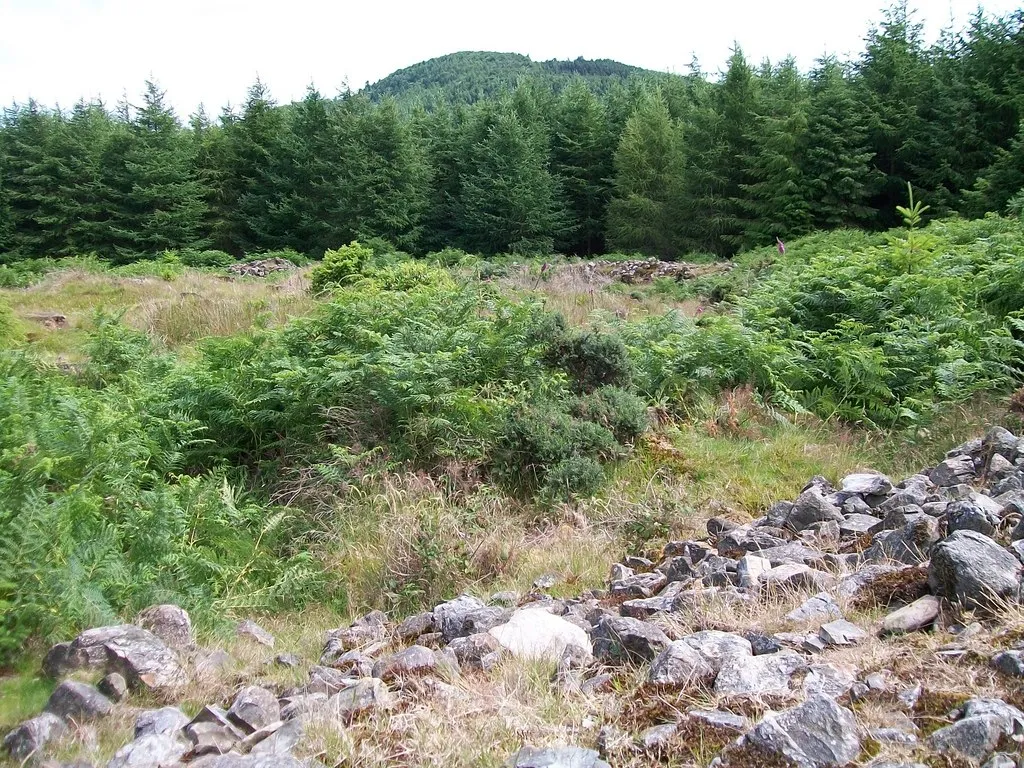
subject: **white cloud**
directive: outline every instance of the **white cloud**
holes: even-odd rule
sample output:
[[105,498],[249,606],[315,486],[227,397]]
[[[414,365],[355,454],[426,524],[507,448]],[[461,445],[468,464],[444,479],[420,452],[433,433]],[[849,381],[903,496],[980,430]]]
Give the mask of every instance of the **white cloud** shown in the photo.
[[[684,72],[695,54],[706,71],[718,71],[736,40],[753,62],[794,54],[804,69],[823,53],[858,56],[868,29],[880,19],[885,0],[776,0],[739,0],[613,3],[545,0],[498,4],[462,0],[350,2],[303,0],[180,0],[174,3],[145,0],[0,0],[0,102],[23,101],[31,96],[44,103],[71,106],[78,98],[100,96],[110,104],[125,94],[135,99],[147,77],[156,77],[182,116],[203,102],[213,114],[228,102],[239,103],[258,74],[280,102],[300,98],[311,80],[326,94],[335,94],[346,80],[354,89],[421,60],[460,50],[493,50],[525,53],[535,59],[610,58],[651,69]],[[951,18],[962,25],[976,6],[975,0],[918,0],[931,39]],[[988,0],[985,7],[995,14],[1009,12],[1018,5],[1012,0]]]

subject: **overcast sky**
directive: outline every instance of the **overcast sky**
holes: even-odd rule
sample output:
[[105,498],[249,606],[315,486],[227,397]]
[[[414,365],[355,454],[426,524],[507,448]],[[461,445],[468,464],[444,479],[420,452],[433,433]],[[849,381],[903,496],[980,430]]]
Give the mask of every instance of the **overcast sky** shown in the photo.
[[[793,54],[805,70],[822,54],[858,55],[866,32],[880,17],[887,0],[698,0],[606,2],[567,0],[518,0],[499,4],[476,0],[363,1],[261,0],[0,0],[0,103],[23,102],[30,96],[45,104],[70,106],[81,97],[101,97],[111,105],[126,92],[134,103],[147,77],[155,77],[182,118],[201,102],[215,115],[226,103],[240,104],[248,87],[259,75],[280,103],[301,98],[311,80],[326,95],[334,95],[347,82],[354,90],[415,62],[460,50],[491,50],[524,53],[535,59],[609,58],[651,69],[684,73],[695,54],[707,72],[720,70],[735,39],[753,62]],[[958,28],[978,6],[977,0],[916,0],[929,40],[952,21]],[[1006,13],[1024,4],[1021,0],[986,0],[983,7],[991,13]]]

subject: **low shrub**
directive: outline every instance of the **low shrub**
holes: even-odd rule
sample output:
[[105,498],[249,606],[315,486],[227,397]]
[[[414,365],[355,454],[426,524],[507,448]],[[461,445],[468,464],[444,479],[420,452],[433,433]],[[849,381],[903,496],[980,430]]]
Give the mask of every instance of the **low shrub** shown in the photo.
[[362,245],[357,241],[352,242],[335,250],[329,250],[325,252],[322,262],[310,272],[311,290],[315,293],[323,293],[344,285],[352,283],[362,271],[364,265],[373,255],[373,251],[369,248]]

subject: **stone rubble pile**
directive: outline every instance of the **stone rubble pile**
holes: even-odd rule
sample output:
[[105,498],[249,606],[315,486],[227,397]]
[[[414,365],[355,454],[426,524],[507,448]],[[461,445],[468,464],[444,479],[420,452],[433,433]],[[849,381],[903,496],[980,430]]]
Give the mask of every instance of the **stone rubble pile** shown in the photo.
[[[616,672],[639,670],[652,697],[708,691],[720,709],[685,707],[675,718],[632,734],[606,723],[594,743],[546,748],[526,744],[507,760],[510,767],[610,766],[621,750],[670,754],[681,742],[713,735],[722,746],[713,764],[718,768],[785,764],[803,768],[916,766],[932,758],[993,768],[1024,768],[1024,714],[1019,707],[1024,686],[1024,638],[1011,632],[989,660],[991,673],[1017,693],[1013,701],[964,693],[954,710],[929,711],[926,685],[889,670],[858,668],[857,648],[868,643],[905,643],[907,633],[941,630],[963,639],[936,650],[937,658],[968,658],[967,641],[982,628],[975,620],[997,627],[1004,608],[1024,601],[1024,440],[999,427],[949,452],[939,465],[898,482],[871,471],[847,476],[836,486],[815,476],[794,501],[778,501],[759,519],[741,525],[719,517],[707,521],[708,540],[672,541],[657,562],[634,556],[611,566],[608,588],[556,600],[539,589],[522,598],[504,592],[488,602],[465,594],[395,624],[378,610],[325,635],[322,653],[303,686],[279,691],[248,685],[190,718],[174,707],[143,711],[136,720],[135,737],[108,763],[109,768],[191,766],[198,768],[321,765],[316,759],[292,757],[308,724],[324,718],[344,723],[394,708],[412,692],[441,691],[468,675],[486,675],[505,658],[548,659],[557,665],[552,683],[571,695],[611,695]],[[89,630],[52,648],[44,662],[45,673],[60,680],[78,669],[106,675],[97,687],[69,679],[59,684],[42,713],[8,733],[3,744],[16,761],[39,756],[74,723],[104,718],[143,689],[166,699],[224,659],[197,648],[187,613],[171,605],[146,610],[135,623]],[[808,596],[783,618],[791,630],[768,634],[754,626],[741,633],[709,629],[685,633],[678,626],[711,623],[724,608],[752,608],[798,592]],[[873,729],[859,723],[855,712],[862,701],[892,706],[892,721]],[[843,615],[859,607],[885,609],[879,624],[860,626]],[[275,639],[253,622],[243,622],[238,633],[269,650]],[[869,759],[880,746],[899,750],[906,760]],[[303,661],[283,653],[273,663],[298,667]]]
[[600,271],[609,276],[628,284],[650,283],[657,278],[669,277],[679,280],[688,280],[712,274],[726,273],[735,268],[733,264],[726,262],[707,264],[695,264],[683,262],[667,262],[652,258],[643,260],[632,260],[620,262],[600,262]]
[[298,268],[295,264],[286,259],[276,257],[267,259],[253,260],[230,265],[227,269],[229,273],[239,276],[260,277],[265,277],[269,274],[280,271],[293,271]]

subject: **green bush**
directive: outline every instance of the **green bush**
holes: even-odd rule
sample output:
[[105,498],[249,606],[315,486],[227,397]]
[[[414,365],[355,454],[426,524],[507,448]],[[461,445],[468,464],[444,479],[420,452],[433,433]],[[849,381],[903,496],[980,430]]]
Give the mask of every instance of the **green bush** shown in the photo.
[[338,287],[351,283],[360,273],[364,265],[373,255],[372,250],[362,245],[357,241],[352,241],[349,245],[343,246],[335,250],[329,250],[325,252],[322,262],[310,272],[311,290],[315,293],[323,293]]
[[201,251],[189,250],[183,250],[178,255],[180,263],[187,267],[196,268],[223,268],[235,263],[236,259],[232,255],[220,250],[205,250]]
[[447,268],[464,265],[477,262],[478,258],[469,254],[461,249],[451,247],[447,247],[439,251],[435,251],[427,253],[425,259],[428,261],[435,262],[441,266]]
[[299,267],[305,266],[311,263],[311,259],[299,252],[291,248],[285,248],[283,249],[273,250],[255,253],[246,255],[246,259],[250,260],[257,259],[272,259],[276,258],[283,259],[292,263]]
[[605,481],[605,475],[601,464],[592,458],[581,456],[573,456],[560,461],[549,470],[544,480],[543,493],[546,498],[553,500],[568,501],[572,499],[593,496],[600,490]]
[[366,276],[353,283],[358,290],[408,291],[419,286],[447,287],[454,290],[455,282],[447,271],[419,261],[407,261],[388,266],[366,271]]
[[0,300],[0,349],[8,347],[19,340],[18,335],[17,322],[13,312],[6,303]]
[[567,330],[552,336],[545,358],[548,363],[565,371],[581,392],[590,392],[599,387],[607,386],[628,387],[632,377],[632,365],[626,345],[620,337],[611,333],[594,330]]
[[579,397],[571,405],[571,413],[577,418],[596,423],[610,430],[618,442],[625,444],[632,443],[645,431],[648,425],[647,406],[643,400],[633,393],[618,387],[609,387],[596,388],[591,394]]

